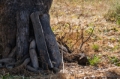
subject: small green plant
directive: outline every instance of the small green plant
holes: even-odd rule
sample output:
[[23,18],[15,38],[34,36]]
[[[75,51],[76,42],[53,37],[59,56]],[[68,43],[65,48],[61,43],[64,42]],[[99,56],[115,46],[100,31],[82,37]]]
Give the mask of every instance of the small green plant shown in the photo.
[[90,27],[86,29],[85,32],[89,34],[91,34],[93,31],[93,27]]
[[100,61],[100,57],[95,55],[93,57],[89,58],[88,57],[90,65],[94,66],[98,64]]
[[5,75],[0,76],[3,78],[1,79],[14,79],[13,76],[12,77],[9,73]]
[[15,76],[8,74],[4,75],[0,75],[0,79],[31,79],[29,77],[19,76]]
[[111,64],[115,64],[116,66],[120,66],[120,61],[117,57],[113,56],[114,57],[109,57],[110,62]]
[[94,51],[98,51],[99,49],[99,45],[97,44],[93,44],[92,48]]

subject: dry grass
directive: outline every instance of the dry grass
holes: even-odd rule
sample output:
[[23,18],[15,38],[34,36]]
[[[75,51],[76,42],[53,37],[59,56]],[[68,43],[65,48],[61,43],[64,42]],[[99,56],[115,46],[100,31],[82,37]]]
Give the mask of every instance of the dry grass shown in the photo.
[[[84,75],[88,76],[87,74],[90,76],[92,76],[93,72],[91,71],[97,72],[93,74],[95,75],[93,76],[105,76],[104,73],[108,74],[108,72],[116,71],[116,68],[119,68],[120,64],[120,30],[119,25],[115,24],[117,23],[115,22],[106,21],[106,18],[104,17],[111,8],[113,8],[113,6],[112,5],[116,3],[118,0],[78,0],[80,1],[76,0],[54,0],[54,2],[52,6],[50,14],[51,14],[51,22],[52,28],[55,34],[57,34],[56,38],[61,38],[63,37],[62,41],[68,45],[73,52],[74,53],[79,53],[78,51],[80,47],[81,41],[80,36],[81,38],[81,28],[85,28],[84,31],[84,41],[88,37],[94,25],[95,27],[95,29],[93,34],[89,40],[84,45],[82,49],[86,53],[89,58],[92,58],[94,55],[99,56],[100,60],[100,62],[96,65],[98,66],[93,66],[93,68],[90,67],[90,66],[83,68],[82,69],[80,65],[78,68],[79,69],[71,68],[70,70],[70,67],[66,66],[66,73],[71,75],[72,71],[76,74],[73,75],[80,74],[80,75],[82,74],[78,72],[82,70],[84,70],[81,72],[85,74]],[[97,47],[92,47],[95,45],[99,46],[95,52],[96,48]],[[116,59],[111,59],[113,60],[112,62],[110,58],[114,58],[115,57]],[[97,67],[96,71],[95,69],[94,71],[94,67]],[[102,71],[101,73],[99,70],[100,68]],[[85,73],[86,71],[86,69],[88,73],[87,73]],[[118,74],[119,74],[119,72],[115,72]],[[110,68],[113,68],[111,71]],[[117,59],[118,61],[114,61]],[[103,67],[103,71],[102,69]],[[69,77],[68,79],[70,79]],[[112,63],[113,62],[115,63]]]
[[[64,36],[64,37],[63,41],[67,43],[69,47],[75,44],[73,43],[76,43],[77,44],[73,47],[74,49],[79,48],[81,41],[80,43],[81,28],[86,28],[84,31],[84,39],[86,39],[89,35],[94,25],[95,27],[95,28],[94,32],[92,36],[89,40],[83,47],[84,50],[86,50],[86,54],[89,55],[95,54],[97,53],[101,54],[108,53],[114,54],[118,52],[119,52],[119,44],[120,36],[119,38],[120,30],[119,25],[115,24],[117,23],[108,22],[104,17],[105,13],[106,14],[110,7],[113,2],[113,0],[107,1],[109,0],[86,0],[81,0],[77,2],[76,0],[67,0],[64,2],[63,0],[57,1],[55,0],[51,9],[51,13],[50,11],[51,17],[51,22],[52,28],[55,34],[57,34],[57,38]],[[99,45],[99,50],[98,52],[94,52],[93,47],[91,47],[95,44]],[[75,42],[77,41],[78,43]]]

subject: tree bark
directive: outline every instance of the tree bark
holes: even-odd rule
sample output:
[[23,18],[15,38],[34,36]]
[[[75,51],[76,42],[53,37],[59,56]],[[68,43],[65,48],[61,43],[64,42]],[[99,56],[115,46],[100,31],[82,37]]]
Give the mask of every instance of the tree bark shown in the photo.
[[32,66],[36,69],[40,68],[39,67],[38,58],[35,48],[36,50],[36,45],[35,40],[32,40],[30,44],[30,46],[29,51],[31,60]]
[[57,71],[61,63],[61,57],[60,52],[58,47],[57,42],[53,33],[50,27],[50,23],[49,10],[51,6],[52,2],[52,0],[0,0],[0,52],[0,66],[3,67],[3,66],[9,68],[14,67],[12,68],[20,67],[18,66],[23,67],[23,66],[27,69],[34,72],[40,72],[40,70],[36,70],[41,68],[46,70],[47,69],[51,69],[55,72],[56,69]]
[[52,31],[50,27],[50,18],[49,14],[44,14],[44,15],[40,17],[40,20],[42,25],[43,31],[45,38],[46,43],[48,50],[51,60],[53,63],[54,67],[57,67],[58,68],[62,61],[60,60],[62,59],[60,53],[57,43],[56,39],[54,38],[55,36]]
[[[36,41],[37,45],[38,52],[41,58],[39,59],[41,59],[42,67],[45,69],[49,68],[53,68],[53,66],[50,59],[47,48],[45,39],[44,34],[41,23],[39,19],[39,15],[41,15],[41,14],[40,10],[39,12],[36,12],[31,14],[31,18],[33,25],[35,36]],[[47,64],[47,65],[46,66],[46,64]]]
[[17,15],[17,40],[16,44],[17,48],[17,59],[21,59],[24,55],[28,54],[29,44],[28,45],[29,35],[29,12],[27,11],[23,11],[25,10],[18,12]]

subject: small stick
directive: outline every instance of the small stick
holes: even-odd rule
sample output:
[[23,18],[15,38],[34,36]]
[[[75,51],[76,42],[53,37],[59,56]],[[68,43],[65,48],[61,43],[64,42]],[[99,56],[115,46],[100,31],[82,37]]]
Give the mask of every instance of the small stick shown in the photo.
[[[64,63],[63,54],[63,50],[62,52],[62,58],[63,70],[63,74],[64,72],[64,66],[65,68]],[[63,47],[63,46],[62,45],[62,47]]]
[[84,36],[83,31],[83,30],[82,28],[81,35],[82,42],[80,46],[80,51],[83,51],[81,50],[83,45],[84,45],[84,43],[88,41],[93,33],[95,26],[94,26],[92,31],[88,38],[85,40],[83,40],[84,38],[83,34]]
[[67,48],[62,45],[61,45],[57,42],[58,47],[63,51],[68,53],[68,52]]

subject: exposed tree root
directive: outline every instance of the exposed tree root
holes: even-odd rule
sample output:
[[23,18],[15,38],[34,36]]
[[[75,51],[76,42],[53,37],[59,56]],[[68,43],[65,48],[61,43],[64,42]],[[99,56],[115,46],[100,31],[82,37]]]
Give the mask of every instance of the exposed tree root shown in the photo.
[[53,66],[57,68],[59,67],[62,61],[62,56],[61,58],[60,52],[58,47],[57,42],[55,38],[55,36],[50,27],[50,18],[49,14],[45,13],[47,14],[43,14],[40,18],[40,21],[42,25],[43,32],[44,34],[47,47],[50,58],[52,62],[56,62],[52,64],[54,65]]
[[41,23],[39,17],[41,14],[41,12],[39,11],[37,12],[32,13],[30,17],[31,17],[32,22],[34,30],[36,43],[37,45],[38,53],[41,58],[40,57],[41,61],[42,67],[44,69],[53,68],[53,64],[51,62],[47,48],[44,35]]
[[[59,70],[58,68],[61,62],[60,60],[61,60],[59,49],[57,48],[56,47],[57,44],[53,34],[50,27],[49,18],[48,14],[46,14],[43,16],[40,11],[36,12],[33,12],[30,16],[33,26],[34,30],[34,34],[35,40],[34,39],[30,41],[29,42],[29,29],[28,22],[29,18],[28,13],[27,11],[19,11],[17,14],[17,33],[16,46],[8,47],[6,48],[8,53],[7,52],[4,58],[0,60],[0,67],[6,67],[8,69],[14,69],[18,70],[23,68],[21,67],[28,69],[30,71],[38,73],[42,72],[40,68],[41,67],[46,70],[52,69],[54,73],[55,72],[58,72]],[[46,37],[49,33],[50,30],[50,37]],[[45,32],[45,27],[48,30],[46,31]],[[55,43],[53,42],[51,41],[55,41]],[[29,50],[28,52],[28,48],[29,46]],[[22,23],[23,25],[23,26],[21,25]],[[50,47],[51,45],[52,47],[52,48]],[[38,18],[41,17],[43,18]],[[58,56],[57,54],[58,51]],[[42,25],[41,23],[42,21]],[[52,33],[52,37],[51,35]],[[30,42],[30,45],[29,43]]]
[[45,72],[41,69],[40,71],[40,69],[36,69],[28,65],[25,67],[30,71],[36,73],[43,73]]
[[[22,70],[27,69],[31,71],[37,72],[41,72],[40,68],[42,68],[44,70],[50,70],[55,72],[58,70],[61,63],[61,57],[59,49],[54,35],[50,27],[50,24],[49,11],[52,1],[53,0],[33,0],[27,1],[23,0],[17,1],[5,0],[3,1],[2,2],[2,6],[0,11],[0,15],[2,18],[0,19],[0,23],[3,35],[0,34],[2,36],[2,40],[3,42],[2,47],[4,51],[0,55],[0,68],[5,68],[9,70],[14,70],[20,71],[21,74],[22,72]],[[32,38],[34,39],[30,41],[30,38]],[[33,29],[29,28],[32,27]],[[32,31],[33,33],[30,32]]]
[[8,57],[13,58],[15,57],[16,51],[16,45],[11,52],[8,56]]
[[39,67],[38,59],[37,54],[35,48],[36,50],[36,47],[35,40],[32,40],[30,44],[29,52],[32,65],[35,69],[38,69]]
[[2,58],[4,59],[0,59],[0,63],[8,63],[14,60],[13,58]]
[[16,64],[15,62],[15,67],[19,66],[20,65],[24,62],[25,59],[29,57],[30,56],[27,55],[23,56],[24,57],[20,60],[17,60]]
[[25,68],[30,61],[30,58],[28,58],[26,59],[25,60],[20,66],[25,66]]

